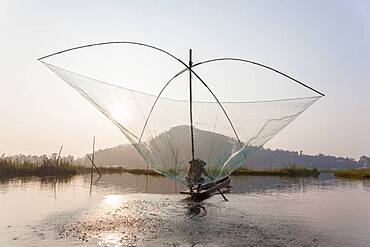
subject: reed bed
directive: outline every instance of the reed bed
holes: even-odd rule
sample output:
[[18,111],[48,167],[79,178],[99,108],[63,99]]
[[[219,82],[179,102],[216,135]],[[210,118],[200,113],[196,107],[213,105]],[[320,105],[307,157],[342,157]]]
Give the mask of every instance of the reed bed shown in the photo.
[[361,169],[343,170],[337,171],[335,172],[335,176],[337,177],[353,179],[370,179],[370,169],[368,168],[365,168]]
[[[33,156],[17,155],[8,157],[4,155],[0,156],[0,178],[3,179],[19,177],[64,177],[73,176],[79,174],[91,173],[91,166],[82,166],[76,164],[72,156],[58,158],[55,154],[48,156],[45,155],[41,156]],[[101,173],[129,173],[139,175],[161,175],[154,171],[149,169],[132,169],[120,167],[114,167],[100,166],[98,168]],[[95,168],[93,172],[96,172]]]
[[0,176],[5,177],[12,177],[33,176],[37,176],[41,177],[48,176],[71,176],[77,174],[77,170],[74,165],[69,159],[65,158],[61,158],[58,160],[53,157],[43,156],[39,157],[33,156],[17,156],[5,157],[4,155],[0,157]]

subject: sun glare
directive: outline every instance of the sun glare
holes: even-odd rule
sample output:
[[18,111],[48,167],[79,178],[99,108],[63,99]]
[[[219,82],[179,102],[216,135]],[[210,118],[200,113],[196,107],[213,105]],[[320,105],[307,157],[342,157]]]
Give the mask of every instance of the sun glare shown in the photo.
[[121,195],[109,195],[105,196],[105,197],[103,201],[104,204],[110,206],[114,206],[122,204],[122,203],[124,199],[125,198]]

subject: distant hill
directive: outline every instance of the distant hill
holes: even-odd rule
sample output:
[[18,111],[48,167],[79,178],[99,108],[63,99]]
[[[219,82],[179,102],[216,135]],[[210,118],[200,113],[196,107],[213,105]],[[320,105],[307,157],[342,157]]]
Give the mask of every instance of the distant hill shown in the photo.
[[[250,156],[246,165],[247,168],[278,168],[286,166],[297,165],[310,168],[327,169],[350,169],[370,165],[370,158],[364,156],[358,161],[351,158],[338,157],[321,154],[315,155],[306,155],[301,152],[281,150],[279,149],[274,150],[262,148]],[[96,151],[95,155],[96,163],[100,165],[109,166],[119,166],[129,168],[146,168],[146,163],[131,144],[127,144]],[[197,141],[195,149],[198,153],[209,152],[207,148],[211,140],[213,143],[213,151],[215,154],[227,151],[231,153],[232,147],[236,141],[232,138],[219,134],[215,134],[204,130],[194,129],[194,133]],[[186,152],[190,152],[188,141],[190,139],[188,126],[178,126],[157,136],[155,140],[159,148],[163,148],[167,153],[161,154],[165,156],[173,157],[173,150],[166,150],[164,144],[169,142],[168,137],[170,136],[172,142],[176,147],[184,149]],[[81,158],[78,162],[85,163],[87,159]]]
[[322,154],[314,155],[307,155],[300,152],[282,150],[278,149],[274,150],[270,149],[261,149],[251,157],[250,164],[252,167],[265,168],[275,168],[287,166],[294,164],[302,166],[309,168],[315,168],[323,170],[330,169],[351,169],[361,167],[365,164],[350,158],[338,157],[327,155]]

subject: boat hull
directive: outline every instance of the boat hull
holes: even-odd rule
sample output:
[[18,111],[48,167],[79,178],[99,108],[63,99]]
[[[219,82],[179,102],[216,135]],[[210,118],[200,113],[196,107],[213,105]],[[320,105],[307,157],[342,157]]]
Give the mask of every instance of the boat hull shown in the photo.
[[[189,189],[182,191],[179,193],[189,195],[191,200],[196,201],[200,201],[208,198],[214,195],[219,193],[217,187],[219,188],[222,193],[226,193],[230,191],[230,177],[225,177],[225,178],[212,182],[205,184],[202,185],[200,191],[194,190],[191,193]],[[215,184],[216,182],[217,186],[216,188]]]

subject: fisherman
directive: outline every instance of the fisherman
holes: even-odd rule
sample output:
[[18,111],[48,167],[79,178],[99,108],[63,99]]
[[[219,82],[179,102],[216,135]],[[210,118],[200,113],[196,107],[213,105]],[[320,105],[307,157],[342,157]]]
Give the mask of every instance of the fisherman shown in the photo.
[[205,176],[208,176],[208,174],[205,168],[206,164],[207,163],[198,158],[190,161],[189,162],[190,165],[188,170],[188,174],[185,179],[186,179],[189,188],[191,193],[193,192],[193,188],[196,184],[197,186],[197,191],[199,191],[201,186],[204,181],[204,178],[202,177],[203,173]]

